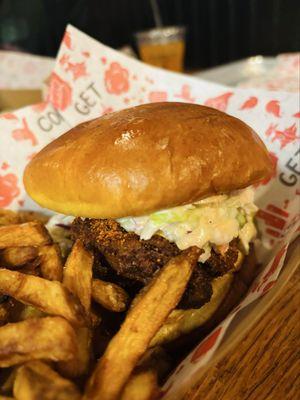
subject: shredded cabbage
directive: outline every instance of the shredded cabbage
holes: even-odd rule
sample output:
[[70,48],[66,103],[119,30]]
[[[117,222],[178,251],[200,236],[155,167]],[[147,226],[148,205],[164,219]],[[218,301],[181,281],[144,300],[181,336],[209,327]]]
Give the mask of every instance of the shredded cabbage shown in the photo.
[[70,232],[69,228],[74,219],[74,217],[62,215],[63,214],[56,214],[50,218],[46,225],[47,230],[48,230],[50,235],[55,243],[59,244],[61,250],[64,257],[68,254],[72,246],[72,241],[70,236]]
[[194,245],[205,250],[199,260],[203,262],[209,258],[212,245],[222,245],[227,244],[234,238],[239,237],[244,247],[245,252],[249,252],[249,243],[256,235],[256,230],[253,220],[254,215],[258,208],[253,204],[254,196],[254,192],[252,188],[246,188],[246,189],[234,192],[230,195],[221,195],[210,197],[195,203],[156,212],[147,216],[122,218],[117,220],[123,228],[129,231],[137,233],[141,239],[149,239],[155,234],[160,234],[170,241],[175,243],[182,250]]

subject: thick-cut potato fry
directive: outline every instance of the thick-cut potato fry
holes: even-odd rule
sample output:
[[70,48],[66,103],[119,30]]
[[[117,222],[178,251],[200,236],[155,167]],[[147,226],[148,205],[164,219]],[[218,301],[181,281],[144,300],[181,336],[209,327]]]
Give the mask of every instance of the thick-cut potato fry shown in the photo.
[[11,247],[3,249],[1,253],[0,254],[0,264],[2,267],[11,268],[16,268],[22,266],[27,263],[35,259],[38,255],[38,250],[36,247],[28,246],[26,247]]
[[51,245],[47,245],[39,247],[40,267],[41,275],[45,278],[49,280],[53,280],[62,281],[63,271],[63,265],[60,247],[56,243]]
[[[92,277],[93,255],[85,249],[80,241],[76,241],[66,262],[63,278],[63,283],[78,299],[84,307],[87,317],[90,317],[91,294],[92,290]],[[87,372],[90,360],[91,336],[91,332],[88,327],[78,328],[76,333],[79,350],[74,359],[66,362],[60,363],[59,369],[65,376],[72,377],[79,376]]]
[[45,224],[49,221],[49,217],[41,213],[32,211],[25,211],[27,210],[15,212],[10,210],[0,209],[0,226],[4,225],[19,224],[27,222],[37,221],[42,223]]
[[98,279],[94,279],[92,283],[92,296],[93,300],[100,304],[105,308],[111,311],[117,312],[121,312],[126,310],[129,301],[129,297],[125,290],[119,286],[115,284],[103,281]]
[[6,323],[8,319],[9,315],[9,306],[7,302],[6,301],[1,303],[0,304],[0,326]]
[[20,312],[19,316],[19,320],[22,321],[33,318],[38,318],[45,317],[46,315],[46,314],[39,310],[31,306],[24,306],[23,310]]
[[118,332],[110,342],[103,356],[99,361],[93,374],[89,381],[84,398],[90,400],[116,400],[138,361],[146,351],[150,342],[171,311],[175,308],[183,293],[190,277],[193,269],[198,259],[200,250],[194,247],[184,251],[178,256],[171,259],[159,272],[154,278],[145,291],[139,296],[138,300],[128,313],[126,319]]
[[[7,394],[12,392],[13,388],[13,386],[16,374],[16,367],[14,367],[9,370],[10,369],[1,370],[4,371],[8,371],[7,375],[6,375],[5,379],[1,380],[1,389],[0,389],[2,394]],[[1,400],[1,396],[0,398]]]
[[92,337],[91,330],[86,327],[81,327],[76,329],[76,334],[78,351],[73,359],[65,361],[59,363],[59,371],[65,376],[72,378],[85,374],[89,370],[90,361],[91,341]]
[[0,209],[0,226],[6,225],[17,224],[21,222],[18,213],[15,212],[10,210]]
[[171,366],[170,361],[165,351],[161,347],[156,347],[147,350],[139,362],[126,384],[122,392],[121,400],[153,400],[157,398],[159,393],[158,380],[164,378],[170,370]]
[[37,222],[22,223],[24,224],[1,226],[0,229],[0,249],[8,247],[13,247],[36,246],[40,246],[51,243],[52,240],[47,230],[41,223]]
[[[166,352],[162,347],[156,346],[157,347],[148,348],[144,355],[139,361],[136,368],[138,370],[148,370],[152,369],[156,371],[158,379],[162,379],[169,373],[172,368],[172,361],[169,356]],[[135,369],[134,373],[137,371]]]
[[18,215],[21,223],[36,221],[43,223],[41,224],[45,224],[48,222],[49,218],[50,217],[42,213],[34,211],[22,210],[23,211],[18,211]]
[[[3,301],[0,305],[0,326],[3,325],[8,322],[15,322],[19,320],[19,316],[24,307],[24,305],[23,304],[18,302],[14,299],[8,296],[1,296],[1,293],[0,295],[0,299],[3,299]],[[3,318],[2,322],[1,320],[1,314]]]
[[121,400],[151,400],[155,399],[158,393],[157,376],[155,370],[149,369],[141,372],[133,373],[125,386],[121,396]]
[[37,258],[26,264],[22,266],[21,270],[18,271],[21,272],[25,274],[37,276],[40,276],[40,268],[39,270],[40,260],[38,256]]
[[187,333],[196,328],[202,325],[211,318],[225,298],[230,288],[233,278],[232,274],[229,273],[214,279],[212,283],[213,293],[209,302],[205,304],[199,309],[175,310],[172,311],[165,322],[151,341],[150,346],[160,345],[173,340],[182,335]]
[[63,360],[67,360],[73,358],[77,351],[77,347],[75,331],[72,327],[65,319],[58,317],[45,317],[47,318],[30,319],[25,321],[14,323],[10,323],[0,327],[0,367],[7,367],[25,362],[30,360],[41,359],[56,361]]
[[92,328],[99,326],[102,320],[101,316],[99,311],[92,307],[90,313],[91,324]]
[[0,269],[0,294],[6,294],[25,304],[30,305],[48,314],[61,316],[65,318],[73,324],[82,325],[86,322],[83,309],[81,305],[78,301],[60,282],[47,280],[36,276],[29,275],[16,271],[12,271],[5,269]]
[[43,362],[37,361],[32,361],[18,368],[14,385],[13,392],[16,400],[40,400],[44,399],[51,400],[80,400],[81,395],[74,383],[62,377],[49,366]]
[[63,277],[63,283],[79,300],[83,306],[85,310],[87,315],[89,315],[91,302],[92,284],[92,278],[93,256],[90,252],[86,250],[81,242],[78,239],[73,246],[70,254],[67,259],[64,270]]

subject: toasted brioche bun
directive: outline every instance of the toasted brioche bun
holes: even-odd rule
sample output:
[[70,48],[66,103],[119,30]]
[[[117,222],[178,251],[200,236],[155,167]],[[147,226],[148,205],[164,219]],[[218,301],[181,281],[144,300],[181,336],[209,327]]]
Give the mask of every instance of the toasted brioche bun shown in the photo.
[[143,105],[113,113],[77,126],[48,145],[31,160],[24,173],[24,184],[29,195],[42,206],[69,215],[98,218],[114,218],[143,215],[159,210],[190,203],[215,194],[225,193],[251,185],[270,175],[272,167],[266,147],[254,131],[242,121],[212,108],[192,104],[167,102]]

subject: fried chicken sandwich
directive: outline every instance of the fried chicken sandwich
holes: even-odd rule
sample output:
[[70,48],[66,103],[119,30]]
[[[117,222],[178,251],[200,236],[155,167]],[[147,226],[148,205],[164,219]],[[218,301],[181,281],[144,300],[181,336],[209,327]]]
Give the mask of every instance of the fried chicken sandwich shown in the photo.
[[251,243],[256,236],[256,227],[253,219],[257,209],[253,202],[254,192],[251,186],[270,175],[272,167],[266,147],[254,131],[242,121],[212,108],[192,104],[164,102],[148,104],[112,113],[77,126],[51,143],[35,156],[25,170],[24,181],[27,192],[39,205],[75,218],[71,227],[72,238],[81,240],[95,255],[95,266],[101,278],[119,284],[133,296],[151,281],[156,272],[172,258],[191,246],[196,246],[202,251],[183,296],[176,309],[170,315],[163,328],[153,340],[158,344],[166,338],[171,339],[194,328],[207,320],[225,298],[235,273],[241,266],[245,257],[252,248]]

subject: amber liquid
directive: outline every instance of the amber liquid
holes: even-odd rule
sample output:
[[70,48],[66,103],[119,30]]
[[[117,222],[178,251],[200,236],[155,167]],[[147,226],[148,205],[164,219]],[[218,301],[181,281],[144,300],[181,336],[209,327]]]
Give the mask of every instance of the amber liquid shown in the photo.
[[165,43],[161,43],[157,44],[151,43],[144,43],[139,45],[140,56],[143,61],[149,64],[160,67],[170,70],[180,72],[183,70],[183,60],[184,60],[185,42],[181,40]]

